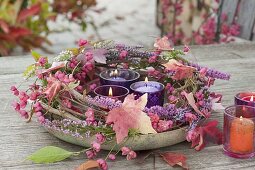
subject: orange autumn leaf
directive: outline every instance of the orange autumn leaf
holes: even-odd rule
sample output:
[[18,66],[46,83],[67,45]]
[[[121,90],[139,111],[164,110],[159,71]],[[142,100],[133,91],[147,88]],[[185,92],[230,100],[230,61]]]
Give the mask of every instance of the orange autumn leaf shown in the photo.
[[165,161],[171,166],[173,167],[173,166],[177,165],[182,167],[183,169],[188,170],[188,167],[186,161],[187,160],[186,156],[180,153],[164,152],[165,153],[160,153],[160,155],[164,160]]
[[99,165],[97,161],[93,160],[88,160],[90,161],[87,161],[79,166],[79,167],[75,169],[77,170],[88,170],[94,168],[99,168]]
[[116,135],[117,142],[118,144],[122,142],[128,135],[129,129],[137,129],[140,133],[144,134],[153,133],[157,133],[153,128],[149,117],[143,110],[147,103],[147,93],[136,100],[133,98],[136,97],[132,94],[127,96],[124,101],[121,107],[115,108],[110,111],[106,119],[106,123],[113,123],[113,130],[115,131]]
[[171,77],[176,80],[181,80],[187,78],[189,78],[193,76],[193,73],[196,69],[193,67],[188,66],[184,65],[176,60],[174,59],[172,59],[167,62],[168,63],[162,64],[166,69],[168,71],[173,71],[175,72],[173,76]]

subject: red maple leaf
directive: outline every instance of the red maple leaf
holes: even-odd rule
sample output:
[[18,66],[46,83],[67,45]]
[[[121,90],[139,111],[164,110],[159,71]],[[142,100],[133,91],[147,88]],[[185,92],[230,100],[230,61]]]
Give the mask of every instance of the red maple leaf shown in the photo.
[[145,134],[152,133],[156,133],[151,124],[150,118],[142,111],[144,108],[147,102],[147,94],[141,96],[138,100],[134,100],[134,95],[132,94],[126,97],[121,107],[115,108],[110,111],[106,119],[106,123],[113,123],[113,130],[115,131],[116,135],[117,142],[118,144],[124,140],[128,135],[129,129],[138,129],[140,133]]
[[180,153],[165,152],[163,153],[159,153],[162,157],[169,165],[173,167],[173,166],[177,165],[182,167],[182,168],[187,170],[188,168],[186,161],[187,160],[186,156]]
[[192,145],[191,147],[198,151],[202,150],[206,145],[208,142],[212,142],[218,144],[218,145],[222,144],[223,135],[221,131],[217,128],[218,122],[219,121],[214,120],[209,122],[203,126],[198,127],[195,129],[194,130],[196,134],[194,138],[192,140],[191,138]]

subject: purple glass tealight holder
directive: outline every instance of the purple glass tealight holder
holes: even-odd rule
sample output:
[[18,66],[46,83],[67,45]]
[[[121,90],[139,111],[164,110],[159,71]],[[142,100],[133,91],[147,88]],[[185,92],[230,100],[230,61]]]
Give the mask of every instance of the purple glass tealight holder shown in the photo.
[[245,105],[255,107],[255,92],[240,92],[242,93],[238,93],[235,97],[235,104],[238,105]]
[[153,106],[158,106],[156,105],[163,106],[164,102],[164,85],[158,82],[152,81],[144,82],[146,81],[140,81],[132,84],[131,84],[130,88],[132,91],[136,96],[136,98],[140,98],[139,97],[146,93],[148,94],[148,98],[146,107],[149,108]]
[[100,73],[100,81],[101,85],[116,85],[125,87],[129,89],[130,91],[130,85],[135,82],[137,82],[140,77],[140,74],[137,72],[132,70],[126,69],[108,69],[110,70],[106,70]]
[[94,91],[95,95],[104,97],[108,97],[114,99],[122,101],[124,101],[124,98],[129,94],[129,90],[126,88],[121,86],[113,85],[101,85],[103,86],[99,86],[94,89]]
[[223,149],[225,154],[231,157],[243,159],[255,157],[255,127],[255,108],[250,106],[242,105],[233,105],[235,106],[230,106],[225,109],[224,116],[224,136]]

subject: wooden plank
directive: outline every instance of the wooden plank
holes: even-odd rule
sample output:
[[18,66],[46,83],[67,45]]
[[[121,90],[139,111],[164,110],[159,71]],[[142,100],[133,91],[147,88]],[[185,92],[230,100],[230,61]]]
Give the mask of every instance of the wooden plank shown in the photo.
[[[0,122],[0,129],[1,133],[0,148],[1,153],[0,160],[0,169],[41,170],[47,169],[51,170],[60,169],[66,170],[73,169],[86,160],[84,154],[59,163],[43,165],[33,164],[28,161],[21,161],[28,155],[38,149],[47,145],[59,146],[71,151],[77,151],[81,149],[80,147],[63,142],[48,133],[34,121],[28,124],[21,120],[18,114],[15,113],[10,106],[10,101],[15,99],[9,91],[10,85],[22,81],[21,72],[22,67],[33,62],[30,57],[15,57],[10,60],[7,58],[0,58],[0,63],[4,60],[6,65],[8,65],[10,73],[0,74],[0,94],[1,98],[0,103],[1,108],[0,113],[1,117]],[[244,43],[242,44],[214,45],[202,46],[195,46],[191,47],[193,55],[196,57],[200,64],[206,65],[231,73],[232,77],[230,81],[216,81],[216,86],[213,87],[213,90],[223,93],[223,105],[225,106],[233,104],[234,95],[240,91],[255,90],[253,85],[255,81],[254,73],[254,66],[255,60],[254,56],[255,48],[255,43]],[[190,169],[210,169],[214,170],[233,169],[253,169],[255,165],[254,159],[242,160],[230,158],[222,154],[222,146],[217,146],[211,145],[200,152],[190,149],[190,143],[184,142],[173,146],[160,149],[166,151],[172,151],[184,153],[187,156]],[[153,158],[149,157],[143,164],[138,164],[136,160],[128,161],[119,155],[114,163],[109,161],[109,168],[115,170],[122,169],[126,170],[130,169],[137,170],[142,170],[153,169]],[[156,157],[155,169],[172,169],[163,161],[158,157]],[[213,113],[212,118],[218,119],[222,128],[223,122],[223,112]],[[107,153],[106,151],[99,154],[99,157],[104,158]],[[24,88],[30,82],[25,82],[20,88]],[[0,73],[8,67],[0,67]],[[23,64],[18,63],[23,60]]]
[[227,23],[230,24],[232,24],[233,23],[236,11],[239,0],[220,0],[223,1],[222,13],[225,13],[228,17]]
[[254,0],[242,0],[240,4],[240,6],[237,23],[241,25],[241,31],[239,37],[249,40],[253,39],[252,38],[252,34],[254,25],[255,17],[255,5]]

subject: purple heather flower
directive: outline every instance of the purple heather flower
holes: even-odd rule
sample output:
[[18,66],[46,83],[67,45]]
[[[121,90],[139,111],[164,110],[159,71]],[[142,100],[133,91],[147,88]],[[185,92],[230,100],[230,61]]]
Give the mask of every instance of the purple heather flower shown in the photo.
[[198,72],[199,71],[204,68],[207,69],[206,76],[218,79],[228,80],[230,79],[230,75],[226,73],[221,72],[216,70],[201,66],[195,63],[194,63],[189,62],[185,64],[196,68],[197,68]]

